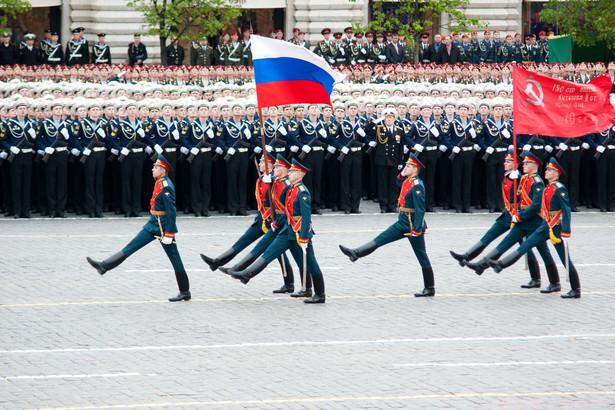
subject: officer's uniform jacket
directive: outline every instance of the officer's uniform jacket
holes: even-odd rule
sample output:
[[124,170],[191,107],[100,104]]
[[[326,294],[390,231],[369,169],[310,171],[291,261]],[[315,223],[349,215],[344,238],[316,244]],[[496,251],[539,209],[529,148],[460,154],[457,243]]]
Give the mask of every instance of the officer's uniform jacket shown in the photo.
[[375,124],[372,122],[368,122],[365,128],[367,133],[377,144],[374,151],[374,164],[381,166],[394,166],[396,167],[402,164],[403,160],[403,141],[402,141],[404,134],[403,128],[397,125],[393,125],[393,133],[383,123]]
[[45,41],[41,42],[40,53],[40,59],[42,63],[56,66],[64,63],[64,55],[62,45],[59,43],[53,44]]
[[[32,121],[26,118],[23,126],[15,117],[1,123],[0,130],[0,146],[9,152],[10,147],[18,146],[24,139],[28,142],[33,143],[37,136],[36,129],[36,124]],[[30,153],[33,151],[32,147],[26,146],[22,146],[21,151],[23,153]]]
[[329,40],[320,40],[315,47],[313,51],[315,54],[319,55],[329,62],[330,64],[331,62],[330,60],[332,55],[331,52],[331,48],[333,41]]
[[548,41],[538,41],[537,45],[539,50],[538,61],[539,62],[550,62],[548,61],[549,49],[549,45]]
[[106,44],[95,43],[92,49],[92,64],[111,64],[111,58],[110,47]]
[[275,211],[274,222],[273,224],[277,230],[283,227],[287,224],[286,205],[286,199],[288,192],[291,187],[291,184],[287,177],[282,177],[280,178],[275,178],[272,184],[272,194],[274,205],[274,213]]
[[83,40],[76,42],[73,40],[68,41],[66,48],[65,61],[65,65],[71,66],[79,64],[81,65],[89,63],[89,51],[86,42]]
[[543,180],[536,174],[524,174],[520,179],[517,192],[518,198],[518,217],[521,222],[529,221],[536,217],[540,214],[544,184]]
[[537,62],[538,60],[539,50],[535,47],[533,46],[529,46],[529,50],[527,45],[523,45],[523,46],[519,48],[520,53],[521,61],[525,63],[532,62]]
[[213,48],[208,45],[203,46],[198,42],[193,41],[190,48],[191,56],[190,62],[192,66],[196,65],[203,66],[208,66],[212,65],[213,61]]
[[551,231],[556,225],[561,225],[561,237],[570,237],[571,229],[571,209],[567,189],[558,180],[550,183],[545,187],[542,198],[542,202],[540,214],[548,227]]
[[421,179],[417,177],[407,178],[401,176],[401,173],[398,177],[398,185],[401,185],[401,190],[398,199],[398,222],[408,234],[421,235],[426,231],[427,226],[424,220],[425,210],[425,188]]
[[165,236],[174,237],[177,232],[176,218],[175,191],[174,186],[169,178],[166,176],[160,178],[156,181],[150,202],[150,218],[147,223],[142,228],[156,236]]
[[386,64],[386,55],[385,51],[386,49],[386,45],[383,41],[383,43],[375,43],[372,47],[371,52],[372,50],[372,58],[375,60],[376,64]]
[[337,43],[336,41],[332,41],[330,48],[330,52],[331,56],[334,61],[333,65],[337,66],[346,64],[347,60],[346,46],[342,43]]
[[313,232],[311,224],[311,197],[309,192],[302,182],[298,182],[289,188],[286,197],[285,205],[286,209],[287,223],[286,229],[289,240],[296,240],[300,243],[308,243],[313,236]]
[[[361,56],[361,46],[358,44],[354,42],[348,44],[347,49],[346,48],[348,55],[348,61],[351,65],[355,65],[359,62],[358,60]],[[365,62],[365,60],[362,61]]]

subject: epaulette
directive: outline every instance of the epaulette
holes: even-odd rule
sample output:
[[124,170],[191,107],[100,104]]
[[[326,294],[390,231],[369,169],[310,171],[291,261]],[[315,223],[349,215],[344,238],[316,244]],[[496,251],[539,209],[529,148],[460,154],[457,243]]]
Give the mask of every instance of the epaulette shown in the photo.
[[167,186],[168,188],[168,183],[165,179],[163,182],[162,180],[162,186],[166,188]]
[[302,184],[300,187],[299,185],[299,191],[303,192],[307,190],[306,189]]
[[398,126],[395,126],[396,129],[402,130],[402,128]]
[[287,179],[282,182],[285,184],[283,185],[288,186],[292,185],[290,181]]
[[413,181],[413,185],[419,185],[419,181],[416,179]]
[[560,182],[556,182],[555,184],[556,188],[562,188],[563,186]]
[[543,182],[542,181],[540,177],[539,176],[535,176],[534,178],[534,182],[539,183]]

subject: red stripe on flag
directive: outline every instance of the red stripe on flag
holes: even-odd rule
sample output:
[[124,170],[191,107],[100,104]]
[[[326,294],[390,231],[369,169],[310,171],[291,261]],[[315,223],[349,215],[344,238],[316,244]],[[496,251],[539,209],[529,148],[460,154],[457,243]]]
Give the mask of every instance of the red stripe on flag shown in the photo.
[[322,85],[313,81],[297,80],[295,81],[283,81],[257,84],[256,88],[258,104],[259,108],[289,104],[324,104],[331,105],[328,93]]

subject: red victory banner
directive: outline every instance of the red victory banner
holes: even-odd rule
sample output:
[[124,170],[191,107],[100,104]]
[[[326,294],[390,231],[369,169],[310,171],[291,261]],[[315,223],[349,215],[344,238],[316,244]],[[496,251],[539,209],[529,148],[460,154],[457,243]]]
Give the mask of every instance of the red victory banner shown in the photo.
[[611,88],[611,82],[608,76],[601,76],[592,80],[586,84],[576,83],[552,78],[537,74],[518,67],[513,67],[513,97],[514,127],[515,134],[538,134],[556,137],[573,138],[595,132],[600,132],[615,124],[615,110],[610,102],[609,95]]

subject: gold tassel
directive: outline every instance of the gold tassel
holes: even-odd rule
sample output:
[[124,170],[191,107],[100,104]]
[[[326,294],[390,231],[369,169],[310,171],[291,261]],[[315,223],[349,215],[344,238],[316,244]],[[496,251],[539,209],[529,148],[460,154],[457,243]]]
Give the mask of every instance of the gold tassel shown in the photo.
[[262,224],[262,228],[261,228],[264,233],[267,233],[268,231],[268,229],[266,225],[266,220],[263,220]]
[[554,235],[553,230],[551,227],[549,230],[550,241],[551,239],[552,244],[558,244],[562,242],[560,238],[558,238]]

